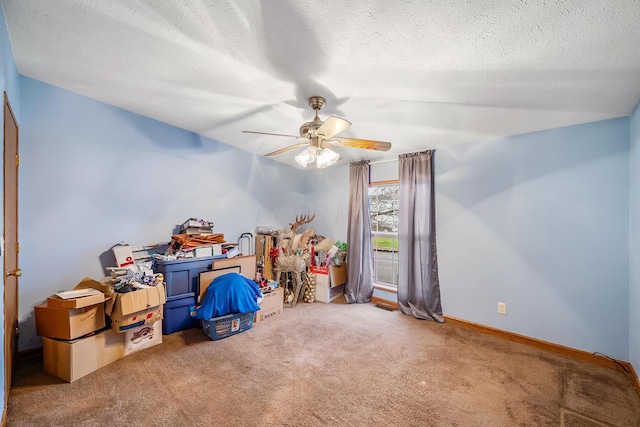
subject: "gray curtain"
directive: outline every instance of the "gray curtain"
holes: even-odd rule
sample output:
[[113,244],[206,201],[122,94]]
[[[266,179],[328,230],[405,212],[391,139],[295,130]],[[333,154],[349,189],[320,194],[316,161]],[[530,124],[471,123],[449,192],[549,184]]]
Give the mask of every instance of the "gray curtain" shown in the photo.
[[440,323],[444,322],[441,305],[436,245],[434,177],[433,162],[434,150],[424,152],[399,155],[399,228],[398,257],[399,265],[398,288],[398,306],[403,313],[421,319],[433,320]]
[[348,303],[370,303],[373,292],[373,252],[371,244],[371,222],[368,195],[370,166],[369,161],[351,162],[349,173],[349,196],[347,250],[347,268],[348,280],[345,291],[345,298]]

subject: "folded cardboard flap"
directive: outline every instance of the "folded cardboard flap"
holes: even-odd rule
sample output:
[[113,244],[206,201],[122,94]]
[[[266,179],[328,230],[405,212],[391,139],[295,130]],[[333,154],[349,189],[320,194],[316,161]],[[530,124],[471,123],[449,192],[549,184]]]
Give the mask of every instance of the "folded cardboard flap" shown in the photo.
[[330,283],[331,287],[335,287],[343,284],[348,281],[347,272],[347,265],[346,261],[339,266],[330,266],[329,272],[330,276]]
[[85,277],[80,283],[73,288],[73,290],[94,289],[100,292],[92,295],[80,296],[73,298],[62,298],[56,295],[49,296],[47,304],[50,306],[70,308],[80,308],[102,303],[111,299],[112,291],[108,286],[89,278]]
[[55,295],[50,296],[47,300],[47,305],[51,307],[58,307],[70,309],[77,309],[95,305],[98,304],[102,304],[104,301],[104,294],[100,293],[92,295],[65,299]]
[[100,282],[90,278],[86,277],[73,289],[80,289],[91,288],[96,289],[100,291],[104,294],[105,306],[105,313],[109,314],[111,312],[114,302],[113,296],[114,292],[112,286],[104,282]]
[[127,293],[117,294],[117,299],[119,302],[120,314],[125,316],[134,313],[142,311],[165,304],[166,300],[165,292],[163,284],[158,286],[141,289]]
[[85,289],[77,289],[61,291],[55,293],[55,296],[65,300],[96,295],[100,295],[104,298],[103,294],[99,291],[95,289],[91,288],[87,288]]
[[83,289],[92,288],[98,290],[104,294],[105,294],[105,299],[111,297],[113,293],[112,287],[105,283],[97,281],[90,278],[86,277],[81,280],[79,284],[74,287],[74,289]]

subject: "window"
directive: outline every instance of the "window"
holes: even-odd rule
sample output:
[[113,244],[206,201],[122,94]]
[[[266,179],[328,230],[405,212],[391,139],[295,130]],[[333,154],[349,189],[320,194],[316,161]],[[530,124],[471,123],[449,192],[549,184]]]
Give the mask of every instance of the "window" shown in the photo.
[[399,189],[398,180],[393,181],[371,182],[369,189],[369,198],[372,233],[372,241],[374,260],[373,266],[375,283],[393,287],[397,287],[398,277],[398,223]]

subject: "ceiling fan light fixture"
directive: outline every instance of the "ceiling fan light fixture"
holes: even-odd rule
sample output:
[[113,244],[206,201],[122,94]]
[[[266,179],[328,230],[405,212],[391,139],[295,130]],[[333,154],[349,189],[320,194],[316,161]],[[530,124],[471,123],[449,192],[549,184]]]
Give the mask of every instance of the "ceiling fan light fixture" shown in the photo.
[[322,169],[332,165],[337,162],[340,157],[338,153],[327,147],[317,149],[318,150],[316,164],[316,168]]
[[324,106],[326,102],[325,98],[318,96],[314,96],[309,99],[309,106],[316,112],[313,120],[302,124],[299,129],[299,136],[268,132],[242,131],[246,133],[289,137],[302,141],[266,154],[264,156],[274,156],[305,146],[309,146],[295,157],[296,162],[305,168],[310,164],[315,162],[317,168],[322,169],[332,165],[342,158],[334,149],[333,145],[381,151],[388,151],[391,147],[391,143],[387,142],[335,136],[351,126],[351,121],[335,116],[329,116],[325,121],[321,120],[318,113]]
[[314,162],[316,159],[315,147],[309,146],[308,148],[303,151],[295,157],[296,162],[302,166],[305,167],[309,164]]

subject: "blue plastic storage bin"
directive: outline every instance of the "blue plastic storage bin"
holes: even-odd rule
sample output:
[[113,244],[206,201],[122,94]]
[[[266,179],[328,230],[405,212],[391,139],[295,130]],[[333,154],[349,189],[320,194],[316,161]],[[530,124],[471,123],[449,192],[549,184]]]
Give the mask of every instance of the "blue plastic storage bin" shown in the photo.
[[253,324],[254,318],[256,312],[252,312],[248,313],[239,313],[222,316],[201,321],[204,333],[212,340],[217,340],[238,334],[251,328]]
[[226,258],[226,254],[207,257],[189,258],[167,261],[155,260],[154,265],[154,273],[163,273],[167,297],[178,296],[190,293],[194,293],[199,296],[199,273],[207,271],[211,271],[212,260]]
[[195,292],[182,295],[168,297],[164,307],[164,318],[162,324],[162,331],[163,335],[168,335],[180,331],[195,328],[198,326],[198,320],[191,316],[191,308],[195,305],[196,301]]

